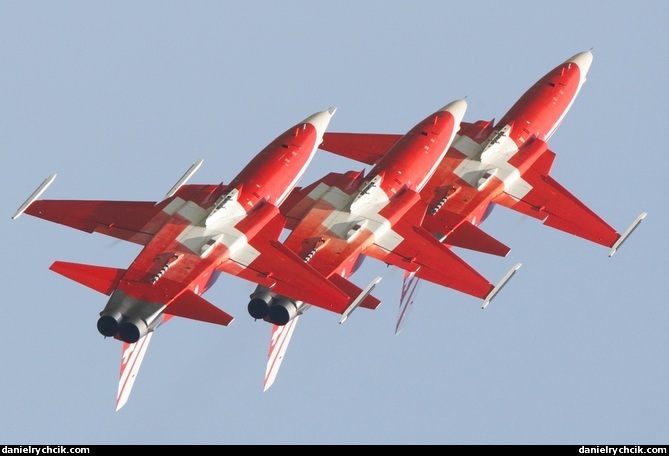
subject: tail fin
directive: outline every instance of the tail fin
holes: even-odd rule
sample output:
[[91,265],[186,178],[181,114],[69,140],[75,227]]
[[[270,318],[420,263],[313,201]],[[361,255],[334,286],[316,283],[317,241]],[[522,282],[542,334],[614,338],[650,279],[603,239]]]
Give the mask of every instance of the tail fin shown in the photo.
[[280,367],[297,322],[299,315],[292,319],[285,325],[281,326],[277,325],[273,325],[270,343],[264,383],[263,388],[264,392],[274,383]]
[[395,335],[398,335],[403,329],[410,310],[413,303],[413,296],[418,286],[420,279],[415,276],[415,272],[411,272],[405,270],[401,295],[399,306],[399,311],[398,318],[395,330]]
[[127,401],[137,376],[140,367],[152,336],[154,332],[150,332],[136,342],[131,344],[123,341],[123,347],[120,371],[120,376],[116,404],[116,411],[123,407]]

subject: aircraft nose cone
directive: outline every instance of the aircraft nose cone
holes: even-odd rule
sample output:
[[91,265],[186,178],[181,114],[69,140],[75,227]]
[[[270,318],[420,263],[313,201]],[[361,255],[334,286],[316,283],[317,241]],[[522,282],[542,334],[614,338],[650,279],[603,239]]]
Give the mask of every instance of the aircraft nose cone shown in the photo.
[[593,60],[593,56],[591,51],[587,51],[576,54],[566,62],[572,62],[576,64],[579,68],[581,72],[581,77],[584,81],[585,76],[588,72]]
[[336,108],[331,108],[325,111],[318,112],[305,119],[304,123],[311,123],[316,128],[319,133],[324,133],[328,126],[332,117],[336,111]]
[[332,107],[325,111],[318,112],[305,119],[303,123],[311,123],[315,128],[317,132],[319,138],[318,145],[322,141],[322,137],[326,130],[329,124],[332,117],[336,111],[336,107]]
[[448,104],[442,108],[442,111],[447,111],[451,113],[455,119],[455,122],[457,126],[462,120],[466,111],[467,107],[467,103],[464,98],[459,100],[456,100]]

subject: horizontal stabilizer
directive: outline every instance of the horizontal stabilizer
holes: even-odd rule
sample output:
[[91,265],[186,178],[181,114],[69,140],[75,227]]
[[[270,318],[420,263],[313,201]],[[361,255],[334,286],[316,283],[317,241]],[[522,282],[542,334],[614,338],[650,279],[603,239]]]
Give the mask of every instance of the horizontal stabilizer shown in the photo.
[[70,279],[106,295],[110,295],[117,286],[119,282],[126,270],[117,268],[89,265],[59,261],[55,261],[49,269]]
[[192,291],[188,290],[179,295],[165,310],[166,315],[167,314],[200,321],[226,326],[233,321],[234,317],[228,314]]
[[326,132],[323,137],[323,141],[319,148],[323,150],[367,164],[373,165],[404,135],[396,134],[345,133]]

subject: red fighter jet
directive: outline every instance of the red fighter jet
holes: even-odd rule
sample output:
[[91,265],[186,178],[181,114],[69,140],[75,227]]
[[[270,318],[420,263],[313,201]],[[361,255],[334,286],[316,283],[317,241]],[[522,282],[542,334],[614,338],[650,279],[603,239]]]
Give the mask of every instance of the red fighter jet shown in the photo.
[[[549,175],[556,154],[549,149],[547,142],[560,125],[584,83],[593,58],[590,50],[576,54],[557,66],[532,85],[497,123],[493,121],[463,122],[452,145],[430,180],[421,191],[421,198],[430,206],[421,226],[445,244],[502,256],[510,249],[478,228],[494,205],[504,206],[541,221],[546,225],[610,248],[609,256],[613,255],[647,214],[641,213],[624,233],[620,234]],[[380,163],[387,152],[402,136],[394,134],[325,133],[321,149],[371,164]],[[396,333],[402,328],[403,318],[409,310],[419,275],[406,272]]]
[[[286,226],[292,230],[284,243],[302,259],[326,277],[349,277],[359,265],[363,254],[413,272],[430,281],[490,301],[513,273],[509,273],[497,288],[453,253],[451,249],[422,227],[421,223],[428,207],[419,194],[445,155],[455,136],[466,109],[465,100],[457,100],[445,106],[420,122],[390,148],[366,176],[362,172],[332,173],[304,188],[295,189],[280,209],[289,218]],[[268,362],[265,389],[273,382],[294,327],[294,322],[311,304],[288,299],[260,285],[252,296],[248,311],[255,319],[263,319],[274,324]],[[341,315],[341,324],[357,306],[354,301]],[[364,291],[368,293],[381,278],[376,278]]]
[[17,211],[12,219],[24,213],[91,233],[96,232],[141,245],[143,249],[127,269],[87,265],[60,261],[53,262],[50,269],[110,297],[97,322],[98,331],[105,337],[112,337],[124,343],[116,410],[126,402],[153,331],[173,315],[227,326],[234,318],[200,296],[212,286],[221,271],[238,276],[295,299],[340,312],[354,302],[372,308],[378,307],[378,300],[341,277],[330,281],[278,241],[286,220],[278,208],[295,186],[313,157],[335,110],[331,109],[314,114],[284,132],[259,153],[229,184],[198,185],[185,183],[201,164],[202,160],[194,164],[160,202],[72,200],[42,200],[38,199],[55,178],[55,174],[46,180]]

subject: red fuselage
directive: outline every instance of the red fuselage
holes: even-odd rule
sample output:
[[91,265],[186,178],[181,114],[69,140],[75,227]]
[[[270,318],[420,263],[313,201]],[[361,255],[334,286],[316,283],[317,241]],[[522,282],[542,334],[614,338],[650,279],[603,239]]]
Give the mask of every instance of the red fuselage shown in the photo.
[[506,126],[510,126],[508,137],[512,142],[511,152],[506,152],[508,166],[517,170],[519,176],[530,167],[546,148],[531,144],[533,139],[547,140],[559,126],[582,86],[590,63],[591,55],[583,52],[584,68],[579,67],[577,56],[557,66],[532,85],[494,126],[490,122],[463,123],[457,137],[433,176],[421,193],[421,197],[434,209],[445,196],[451,194],[445,207],[450,211],[459,214],[475,225],[480,224],[492,199],[502,194],[504,190],[504,180],[496,176],[492,177],[483,188],[478,188],[470,182],[466,181],[459,172],[465,162],[479,159],[471,154],[479,144],[481,149],[488,139],[497,131]]
[[[228,185],[213,186],[193,195],[190,201],[179,201],[180,207],[171,214],[161,229],[139,254],[125,274],[119,286],[125,293],[142,301],[167,304],[184,290],[189,289],[199,294],[211,286],[215,268],[230,256],[230,245],[221,241],[207,256],[203,257],[200,250],[213,232],[220,231],[221,227],[205,228],[204,223],[216,201],[232,189],[240,190],[231,218],[220,223],[235,225],[246,215],[265,203],[278,205],[295,185],[311,159],[316,147],[318,133],[312,123],[301,123],[284,132],[254,157]],[[165,272],[159,276],[161,270],[167,266]],[[168,205],[165,210],[170,210],[174,205]],[[253,233],[240,233],[250,237]],[[156,282],[151,285],[152,278]]]

